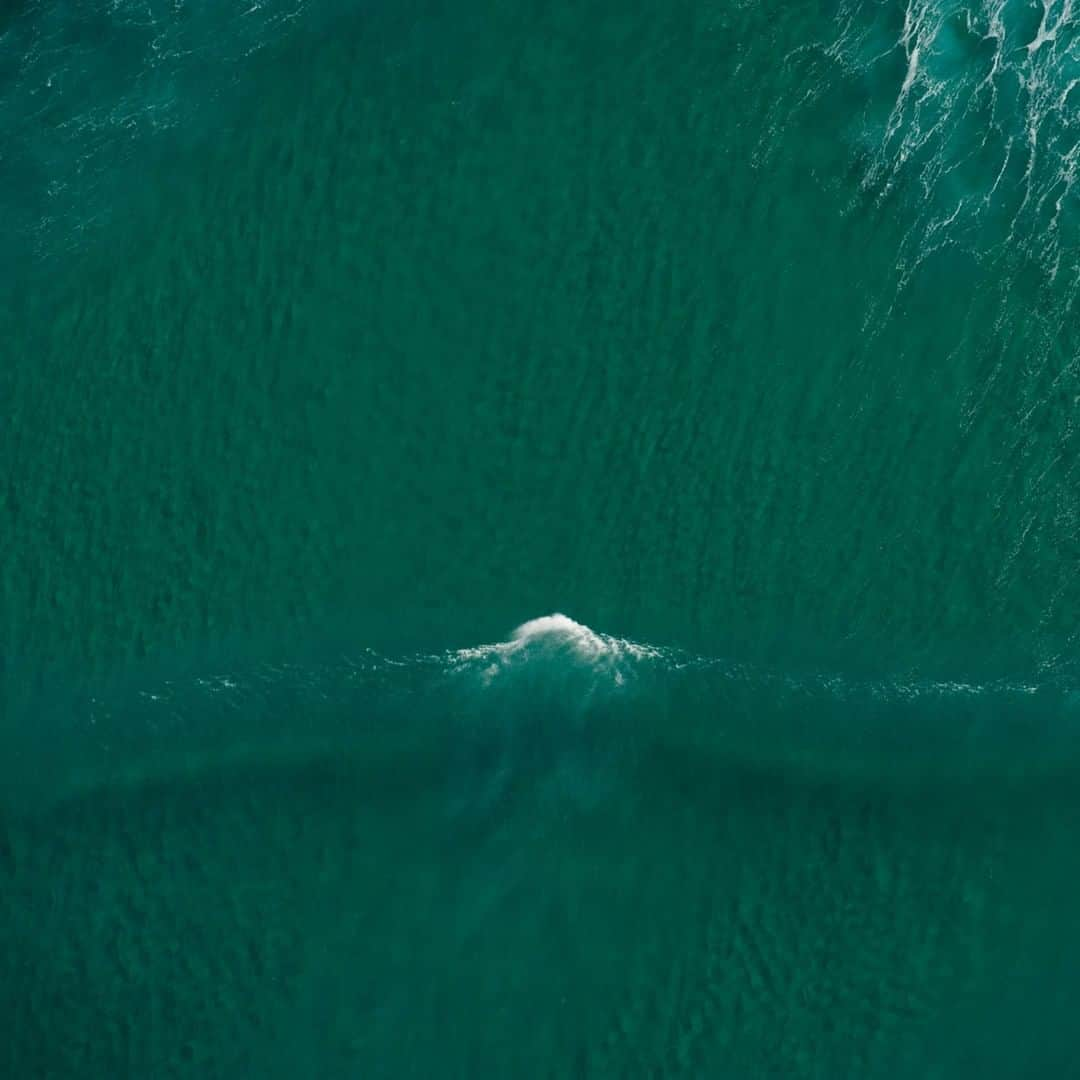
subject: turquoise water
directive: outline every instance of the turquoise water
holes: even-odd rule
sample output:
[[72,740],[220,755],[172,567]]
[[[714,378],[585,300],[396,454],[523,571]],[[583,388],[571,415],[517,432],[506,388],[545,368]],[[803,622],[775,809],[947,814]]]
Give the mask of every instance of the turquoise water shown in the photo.
[[996,1077],[1069,1075],[1077,1066],[1080,715],[1076,327],[1080,37],[1066,0],[603,5],[383,3],[27,0],[0,13],[0,401],[0,1013],[12,1021],[0,1058],[10,1076],[469,1076]]

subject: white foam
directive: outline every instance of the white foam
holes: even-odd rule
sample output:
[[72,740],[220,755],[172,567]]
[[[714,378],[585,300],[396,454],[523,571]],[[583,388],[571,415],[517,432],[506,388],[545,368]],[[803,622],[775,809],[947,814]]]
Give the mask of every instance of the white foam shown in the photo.
[[538,642],[548,642],[567,647],[582,657],[589,659],[611,654],[617,650],[615,640],[601,636],[586,626],[559,612],[526,621],[513,631],[509,645],[511,649],[525,647]]
[[[893,29],[876,0],[843,0],[837,23],[837,36],[826,51],[846,71],[894,97],[887,118],[862,125],[859,136],[869,157],[863,189],[884,197],[904,182],[920,194],[906,212],[915,215],[898,262],[909,271],[946,244],[957,244],[984,256],[1024,251],[1043,266],[1051,280],[1063,268],[1070,279],[1080,284],[1080,264],[1062,205],[1080,194],[1074,161],[1080,150],[1080,113],[1068,107],[1069,93],[1080,77],[1080,20],[1074,0],[1041,0],[1033,13],[1028,5],[1002,0],[904,0],[902,28]],[[898,52],[905,63],[895,71]]]
[[642,662],[668,657],[667,652],[656,647],[598,632],[562,613],[557,612],[528,620],[514,629],[506,641],[458,649],[447,655],[448,664],[454,671],[475,670],[486,684],[506,673],[533,669],[538,664],[563,664],[596,681],[619,687],[626,685]]

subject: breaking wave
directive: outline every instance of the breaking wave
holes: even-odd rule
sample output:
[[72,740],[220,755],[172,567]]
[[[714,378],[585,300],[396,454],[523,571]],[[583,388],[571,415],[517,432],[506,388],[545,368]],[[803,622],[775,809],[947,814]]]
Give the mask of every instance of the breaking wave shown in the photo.
[[289,762],[341,755],[384,763],[426,759],[446,764],[457,803],[512,789],[522,778],[543,776],[574,798],[598,798],[612,777],[659,748],[731,767],[878,785],[924,783],[981,775],[1025,780],[1068,772],[1080,761],[1080,689],[1063,677],[1039,682],[985,682],[890,678],[867,680],[826,672],[797,673],[628,640],[597,631],[560,613],[527,620],[502,641],[436,652],[391,656],[368,650],[316,662],[236,665],[229,670],[141,683],[66,706],[62,723],[55,716],[33,728],[49,734],[33,746],[27,725],[14,732],[16,746],[6,755],[24,783],[29,776],[50,800],[70,791],[231,766]]

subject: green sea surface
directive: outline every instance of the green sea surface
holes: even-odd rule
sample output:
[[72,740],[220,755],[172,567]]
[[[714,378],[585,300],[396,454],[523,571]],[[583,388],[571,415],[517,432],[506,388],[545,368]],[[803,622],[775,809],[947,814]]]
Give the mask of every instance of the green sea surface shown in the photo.
[[1080,593],[1079,290],[1080,24],[1067,0],[739,0],[659,4],[300,0],[23,0],[0,9],[0,1041],[0,1076],[27,1077],[686,1076],[816,1078],[1066,1077],[1080,1071],[1080,668],[1075,660]]

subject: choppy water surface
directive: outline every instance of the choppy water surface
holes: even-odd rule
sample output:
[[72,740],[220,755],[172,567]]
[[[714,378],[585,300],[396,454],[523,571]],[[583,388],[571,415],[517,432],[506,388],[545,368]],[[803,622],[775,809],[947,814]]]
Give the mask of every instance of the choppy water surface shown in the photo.
[[26,0],[0,12],[0,401],[0,1012],[14,1020],[0,1062],[12,1076],[685,1075],[835,1077],[1068,1076],[1075,1070],[1080,729],[1076,316],[1080,45],[1071,0],[680,4],[604,10],[593,4],[480,5]]

